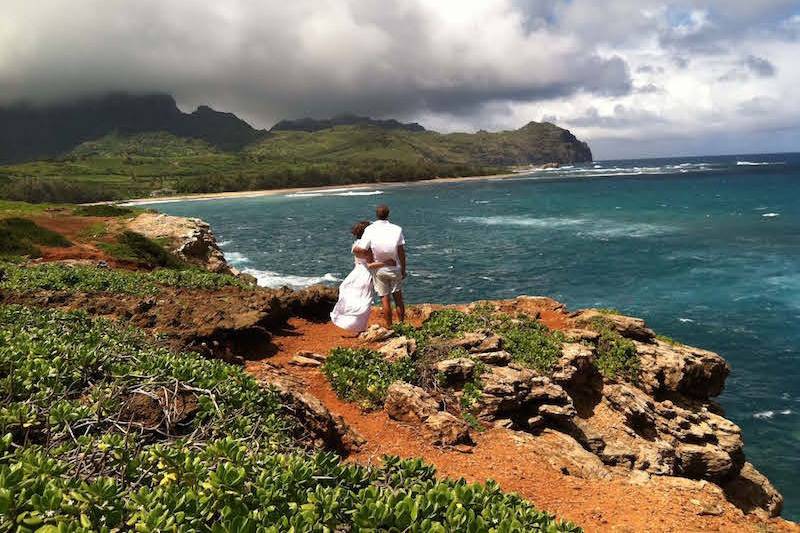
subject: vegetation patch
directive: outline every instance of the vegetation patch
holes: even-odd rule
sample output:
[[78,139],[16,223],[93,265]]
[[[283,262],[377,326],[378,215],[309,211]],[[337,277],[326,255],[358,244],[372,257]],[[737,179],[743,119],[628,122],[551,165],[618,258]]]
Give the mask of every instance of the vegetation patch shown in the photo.
[[215,290],[229,286],[252,290],[253,286],[231,275],[213,273],[197,269],[178,270],[158,269],[151,272],[141,272],[83,266],[70,266],[59,264],[45,264],[27,267],[9,262],[0,263],[0,269],[4,274],[0,278],[0,288],[17,292],[30,292],[40,290],[95,293],[104,292],[140,295],[156,295],[164,286],[206,290]]
[[115,259],[132,262],[152,268],[156,267],[181,268],[186,266],[182,261],[168,251],[159,243],[133,231],[125,230],[117,236],[115,243],[100,243],[100,247]]
[[517,363],[544,373],[549,372],[561,355],[561,344],[564,339],[563,334],[557,331],[552,331],[539,321],[523,314],[513,316],[506,313],[495,312],[490,306],[478,307],[469,313],[451,309],[440,310],[433,312],[428,320],[418,329],[404,324],[394,330],[413,337],[424,347],[437,338],[455,338],[469,332],[482,331],[490,331],[498,335],[503,339],[505,348]]
[[662,342],[669,344],[673,346],[678,346],[682,344],[674,339],[665,335],[660,334],[656,334],[656,339],[657,339]]
[[600,335],[597,344],[597,354],[596,365],[604,377],[611,379],[626,379],[634,383],[638,381],[640,363],[635,344],[630,340],[625,338],[612,328],[607,321],[601,318],[592,320],[592,326]]
[[29,219],[16,217],[0,219],[0,256],[20,256],[25,255],[36,257],[42,255],[37,245],[55,247],[67,247],[72,244],[62,235],[38,225]]
[[372,409],[379,408],[383,405],[388,387],[395,381],[400,380],[408,382],[415,382],[416,373],[414,363],[410,357],[391,364],[380,353],[367,349],[335,348],[330,354],[321,368],[338,396],[348,401],[355,402],[366,409]]
[[96,205],[89,205],[77,207],[74,211],[74,214],[80,216],[109,217],[119,217],[132,215],[137,212],[131,208],[110,204],[100,204]]
[[[435,469],[418,460],[387,458],[379,469],[344,463],[332,453],[308,454],[292,439],[294,422],[286,416],[276,394],[264,389],[241,368],[187,354],[174,354],[151,345],[145,334],[81,314],[9,306],[0,308],[0,388],[5,402],[0,407],[0,531],[214,531],[580,531],[576,526],[558,521],[491,482],[484,485],[437,479]],[[142,423],[130,413],[131,397],[138,395],[151,399],[163,415],[157,422]],[[163,401],[172,390],[194,398],[192,416],[166,421],[178,411],[176,402]]]

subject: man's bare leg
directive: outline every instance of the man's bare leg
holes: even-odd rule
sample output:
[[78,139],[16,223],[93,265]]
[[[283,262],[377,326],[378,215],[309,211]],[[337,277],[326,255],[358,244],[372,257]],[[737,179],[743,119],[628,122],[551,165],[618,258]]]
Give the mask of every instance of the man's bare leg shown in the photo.
[[405,310],[403,298],[402,291],[398,291],[393,294],[394,299],[397,309],[399,322],[405,322]]
[[387,294],[387,295],[381,297],[382,307],[385,322],[387,328],[391,328],[392,324],[392,317],[391,296]]

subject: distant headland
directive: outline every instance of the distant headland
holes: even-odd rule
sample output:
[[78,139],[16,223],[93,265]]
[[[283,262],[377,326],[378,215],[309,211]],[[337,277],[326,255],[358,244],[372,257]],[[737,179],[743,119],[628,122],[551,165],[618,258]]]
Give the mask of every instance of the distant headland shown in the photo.
[[0,198],[38,202],[55,201],[90,202],[146,197],[364,183],[410,181],[435,178],[503,174],[518,166],[579,163],[593,160],[590,147],[567,130],[547,122],[531,122],[513,131],[441,134],[418,124],[346,114],[324,119],[308,118],[280,121],[268,130],[259,130],[233,114],[202,106],[190,113],[182,112],[171,95],[112,93],[43,107],[22,103],[0,108],[0,193]]

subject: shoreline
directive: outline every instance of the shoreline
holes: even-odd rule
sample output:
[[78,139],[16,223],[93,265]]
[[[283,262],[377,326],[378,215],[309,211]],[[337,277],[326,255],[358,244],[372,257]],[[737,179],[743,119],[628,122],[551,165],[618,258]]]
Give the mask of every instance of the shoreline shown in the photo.
[[439,177],[408,181],[384,182],[365,182],[350,184],[255,190],[249,191],[233,191],[213,193],[200,193],[144,198],[137,198],[119,201],[96,202],[88,205],[114,204],[122,206],[134,206],[185,201],[199,201],[223,199],[248,198],[275,196],[287,194],[300,194],[308,192],[341,191],[366,188],[386,188],[422,184],[446,183],[466,181],[466,182],[482,180],[499,180],[523,176],[538,169],[532,169],[528,171],[474,176],[454,177]]

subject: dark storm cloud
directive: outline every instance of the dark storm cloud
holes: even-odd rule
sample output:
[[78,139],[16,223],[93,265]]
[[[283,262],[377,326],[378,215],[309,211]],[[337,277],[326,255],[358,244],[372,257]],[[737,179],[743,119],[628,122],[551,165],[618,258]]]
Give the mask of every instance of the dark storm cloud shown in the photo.
[[[744,133],[779,122],[798,121],[800,110],[793,97],[799,79],[794,65],[800,45],[800,14],[796,0],[564,0],[220,0],[211,3],[194,0],[3,0],[0,4],[0,104],[22,99],[43,102],[108,91],[171,92],[185,111],[201,104],[232,112],[262,128],[284,118],[332,115],[347,112],[417,121],[442,131],[516,128],[537,117],[557,118],[590,142],[619,135],[651,137],[665,130],[687,136],[717,135],[719,130]],[[760,95],[772,95],[782,106],[767,105]]]
[[[112,90],[172,92],[185,107],[205,103],[244,115],[263,126],[284,117],[352,112],[376,115],[412,116],[426,111],[461,114],[474,112],[475,108],[496,101],[533,101],[563,97],[581,91],[602,95],[622,95],[632,90],[628,66],[621,57],[602,58],[569,38],[529,24],[504,1],[475,8],[476,20],[454,25],[448,13],[425,3],[373,2],[367,0],[327,3],[298,0],[291,2],[248,2],[240,0],[204,4],[190,0],[126,2],[85,0],[77,4],[56,0],[38,3],[16,0],[1,8],[11,32],[0,36],[0,100],[7,102],[22,98],[41,102]],[[474,23],[485,23],[480,32],[474,32]]]

